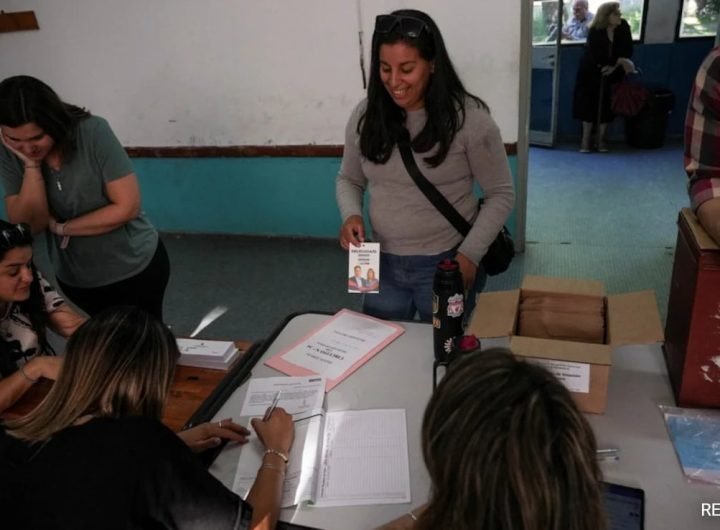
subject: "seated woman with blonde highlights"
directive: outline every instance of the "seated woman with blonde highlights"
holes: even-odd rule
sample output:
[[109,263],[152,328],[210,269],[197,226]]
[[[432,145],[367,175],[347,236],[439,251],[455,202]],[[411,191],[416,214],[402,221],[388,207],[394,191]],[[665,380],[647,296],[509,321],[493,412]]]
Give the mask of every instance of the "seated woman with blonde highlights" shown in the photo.
[[421,438],[424,459],[432,482],[429,502],[388,524],[382,529],[525,530],[605,530],[606,524],[602,500],[602,478],[596,459],[596,442],[590,426],[573,401],[568,391],[555,377],[542,367],[516,359],[508,350],[494,349],[460,358],[452,365],[431,398],[424,415]]
[[253,420],[253,427],[267,450],[246,503],[214,478],[187,446],[211,435],[245,443],[249,431],[225,419],[212,429],[208,424],[181,433],[183,439],[159,422],[179,354],[175,337],[160,321],[138,308],[121,307],[104,310],[80,327],[67,343],[66,359],[55,384],[43,402],[31,414],[0,426],[0,498],[4,500],[3,528],[48,529],[85,528],[120,529],[139,528],[206,529],[274,529],[278,514],[288,453],[293,442],[294,430],[291,416],[278,407],[267,421]]

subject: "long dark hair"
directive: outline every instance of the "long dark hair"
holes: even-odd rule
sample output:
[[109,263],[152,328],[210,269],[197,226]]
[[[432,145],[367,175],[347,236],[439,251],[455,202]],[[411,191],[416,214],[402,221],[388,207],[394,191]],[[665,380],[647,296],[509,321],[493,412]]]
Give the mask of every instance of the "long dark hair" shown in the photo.
[[573,401],[569,392],[555,377],[542,367],[516,359],[508,350],[497,349],[469,355],[455,362],[431,398],[424,416],[422,430],[423,455],[432,483],[431,497],[426,509],[418,518],[417,530],[448,528],[458,530],[602,530],[606,528],[602,499],[602,478],[596,458],[596,441],[590,426]]
[[[39,272],[31,262],[31,268],[33,279],[31,283],[29,297],[25,300],[17,303],[21,312],[27,316],[38,341],[38,353],[42,352],[51,354],[55,353],[48,341],[46,329],[49,322],[49,315],[46,309],[44,295],[40,281]],[[4,260],[9,251],[16,248],[31,247],[33,240],[29,226],[24,224],[15,225],[0,219],[0,261]],[[15,364],[17,353],[4,339],[0,338],[0,371],[4,377],[16,370]]]
[[427,121],[423,129],[412,141],[413,150],[420,153],[428,152],[437,144],[437,153],[424,159],[430,166],[435,167],[443,162],[456,133],[463,127],[465,116],[465,106],[469,100],[488,111],[487,105],[479,98],[467,92],[457,74],[446,49],[440,30],[430,16],[421,11],[408,9],[394,11],[392,15],[413,17],[424,21],[429,31],[422,31],[415,39],[402,34],[399,24],[393,31],[386,33],[373,32],[370,73],[367,95],[367,107],[358,124],[358,132],[360,136],[360,149],[363,156],[374,163],[384,163],[388,161],[402,131],[407,113],[394,103],[380,77],[379,52],[381,45],[402,42],[417,49],[422,59],[434,62],[434,71],[429,80],[424,97],[424,104],[427,115]]
[[65,159],[70,159],[76,147],[75,131],[78,123],[91,115],[88,110],[77,106],[63,102],[54,90],[43,82],[31,76],[20,75],[5,79],[0,84],[0,125],[11,127],[17,127],[33,122],[52,138]]

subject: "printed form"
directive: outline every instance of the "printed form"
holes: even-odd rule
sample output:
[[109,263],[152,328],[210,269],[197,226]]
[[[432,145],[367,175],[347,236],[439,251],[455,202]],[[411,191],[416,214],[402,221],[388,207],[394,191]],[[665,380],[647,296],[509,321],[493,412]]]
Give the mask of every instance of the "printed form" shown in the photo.
[[[319,506],[343,506],[410,502],[410,484],[405,410],[390,409],[334,412],[326,412],[322,409],[325,382],[323,378],[314,377],[285,377],[251,380],[242,409],[241,416],[262,417],[277,391],[281,390],[278,405],[294,415],[295,435],[284,482],[281,507],[289,507],[304,502]],[[264,447],[254,435],[241,451],[232,491],[245,498],[249,492],[262,461]]]
[[[277,392],[280,392],[277,405],[293,416],[295,423],[295,436],[293,445],[289,454],[289,463],[283,488],[282,507],[289,507],[312,498],[317,465],[317,457],[324,412],[323,407],[326,380],[321,377],[283,377],[251,379],[241,412],[241,417],[262,418]],[[232,490],[243,498],[247,496],[262,462],[264,447],[253,432],[251,439],[242,449]]]
[[328,392],[404,332],[404,328],[398,324],[381,320],[348,310],[343,309],[305,337],[287,349],[268,360],[265,364],[282,372],[293,376],[317,374],[327,378],[326,389]]
[[340,506],[404,503],[411,502],[406,421],[405,409],[377,409],[326,413],[326,418],[321,462],[314,505],[319,506]]

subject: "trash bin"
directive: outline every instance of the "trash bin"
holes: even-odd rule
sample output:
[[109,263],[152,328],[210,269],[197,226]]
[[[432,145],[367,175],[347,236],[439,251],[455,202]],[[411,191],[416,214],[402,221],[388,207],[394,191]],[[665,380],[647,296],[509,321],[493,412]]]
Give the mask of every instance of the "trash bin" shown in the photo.
[[645,149],[662,147],[665,140],[668,114],[674,109],[675,97],[672,91],[665,89],[650,89],[650,94],[642,110],[637,115],[625,118],[625,135],[626,143],[632,147]]

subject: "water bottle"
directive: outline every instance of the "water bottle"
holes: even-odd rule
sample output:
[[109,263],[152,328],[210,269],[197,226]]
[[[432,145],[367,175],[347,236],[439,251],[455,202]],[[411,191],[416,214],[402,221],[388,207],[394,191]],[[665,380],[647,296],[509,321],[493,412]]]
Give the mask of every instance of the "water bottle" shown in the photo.
[[436,361],[447,362],[449,353],[453,350],[453,340],[457,337],[463,335],[464,291],[463,279],[458,264],[455,260],[446,259],[438,263],[434,278],[433,287],[433,308],[434,354]]

